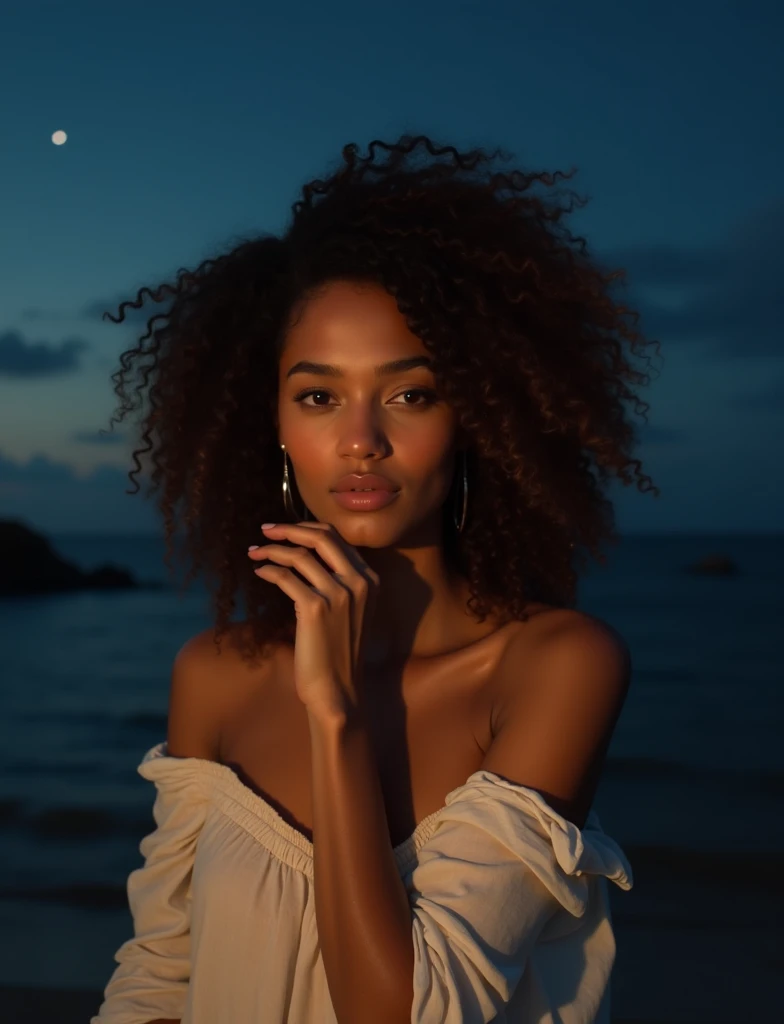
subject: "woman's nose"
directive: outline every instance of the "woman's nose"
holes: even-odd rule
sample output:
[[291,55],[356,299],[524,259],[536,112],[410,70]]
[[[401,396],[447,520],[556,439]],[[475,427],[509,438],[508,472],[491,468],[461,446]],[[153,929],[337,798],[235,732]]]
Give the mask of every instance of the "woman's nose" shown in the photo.
[[347,426],[342,432],[339,445],[339,453],[360,459],[383,454],[388,446],[388,440],[382,430],[376,425],[370,422],[361,423],[356,422],[351,426]]

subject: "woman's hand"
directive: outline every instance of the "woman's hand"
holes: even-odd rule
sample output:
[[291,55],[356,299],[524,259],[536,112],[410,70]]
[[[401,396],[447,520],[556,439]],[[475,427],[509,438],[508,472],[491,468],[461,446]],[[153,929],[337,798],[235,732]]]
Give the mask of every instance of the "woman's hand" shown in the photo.
[[278,586],[294,600],[297,620],[294,659],[295,686],[298,697],[310,712],[341,715],[356,709],[359,705],[366,637],[365,625],[373,611],[380,581],[378,575],[366,564],[356,549],[345,541],[331,524],[318,522],[263,526],[265,535],[274,539],[291,541],[295,547],[272,543],[248,551],[252,560],[269,559],[269,563],[253,570],[261,577]]

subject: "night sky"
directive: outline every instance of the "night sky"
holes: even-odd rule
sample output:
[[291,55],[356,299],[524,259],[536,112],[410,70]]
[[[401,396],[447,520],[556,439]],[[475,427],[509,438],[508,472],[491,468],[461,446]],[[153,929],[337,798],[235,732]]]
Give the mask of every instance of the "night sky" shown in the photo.
[[[566,221],[603,264],[628,269],[625,301],[641,311],[640,330],[661,343],[662,363],[650,347],[652,383],[638,392],[650,406],[648,427],[632,412],[643,440],[636,454],[662,492],[660,499],[619,484],[611,489],[620,532],[771,532],[784,524],[784,347],[782,343],[784,214],[781,45],[784,6],[770,2],[515,2],[217,3],[6,0],[0,14],[2,159],[0,177],[0,517],[20,517],[43,531],[152,532],[159,526],[151,501],[125,495],[133,446],[125,422],[103,437],[116,402],[110,379],[120,353],[146,330],[140,317],[118,326],[100,318],[143,285],[154,286],[250,234],[283,229],[304,182],[335,170],[346,142],[393,141],[405,130],[460,147],[506,148],[515,158],[499,168],[578,172],[566,185],[591,201]],[[64,145],[51,141],[58,130],[68,134]]]

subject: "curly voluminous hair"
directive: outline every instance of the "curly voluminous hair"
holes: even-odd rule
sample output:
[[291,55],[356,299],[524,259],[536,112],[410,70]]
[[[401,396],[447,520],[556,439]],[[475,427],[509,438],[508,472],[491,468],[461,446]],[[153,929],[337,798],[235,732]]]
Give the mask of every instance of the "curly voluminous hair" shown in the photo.
[[[452,520],[453,495],[443,504],[445,555],[470,584],[469,608],[482,621],[492,612],[523,621],[530,601],[574,607],[578,563],[589,552],[602,564],[601,541],[617,542],[612,504],[603,492],[611,474],[643,491],[659,492],[631,453],[637,438],[624,404],[634,400],[636,412],[649,410],[626,382],[649,384],[649,376],[632,368],[627,356],[651,344],[623,321],[640,315],[612,301],[609,286],[626,271],[603,272],[586,254],[585,239],[573,237],[559,222],[574,206],[530,193],[537,181],[549,187],[574,174],[491,170],[492,161],[509,153],[439,146],[426,136],[403,134],[396,144],[372,141],[364,158],[353,143],[342,147],[343,162],[331,176],[305,184],[285,233],[249,236],[193,270],[178,269],[175,283],[139,289],[135,301],[121,302],[115,324],[124,321],[126,307],[141,309],[146,292],[156,304],[173,295],[168,311],[151,316],[137,347],[126,350],[112,379],[121,402],[109,426],[142,405],[141,392],[148,387],[149,409],[139,419],[141,446],[134,451],[130,482],[143,469],[139,457],[152,452],[151,493],[159,488],[169,570],[180,513],[185,532],[183,552],[192,562],[185,583],[204,571],[214,601],[216,645],[229,629],[238,591],[244,600],[252,651],[295,638],[294,602],[277,587],[263,588],[248,567],[247,544],[257,542],[261,521],[286,521],[281,488],[283,462],[275,424],[279,358],[290,322],[309,297],[330,280],[376,282],[393,296],[410,329],[434,357],[437,389],[453,407],[468,444],[469,505],[465,529],[458,536]],[[129,397],[125,379],[136,359],[139,381]],[[421,143],[433,159],[414,160]],[[565,190],[579,207],[588,202]]]

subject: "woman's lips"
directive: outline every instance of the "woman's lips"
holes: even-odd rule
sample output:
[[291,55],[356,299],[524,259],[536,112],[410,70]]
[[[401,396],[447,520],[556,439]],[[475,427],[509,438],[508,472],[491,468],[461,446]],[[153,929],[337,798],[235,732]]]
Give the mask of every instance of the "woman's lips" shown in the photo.
[[373,511],[389,505],[397,496],[399,491],[376,489],[368,491],[335,491],[331,492],[337,503],[345,508],[356,511]]

